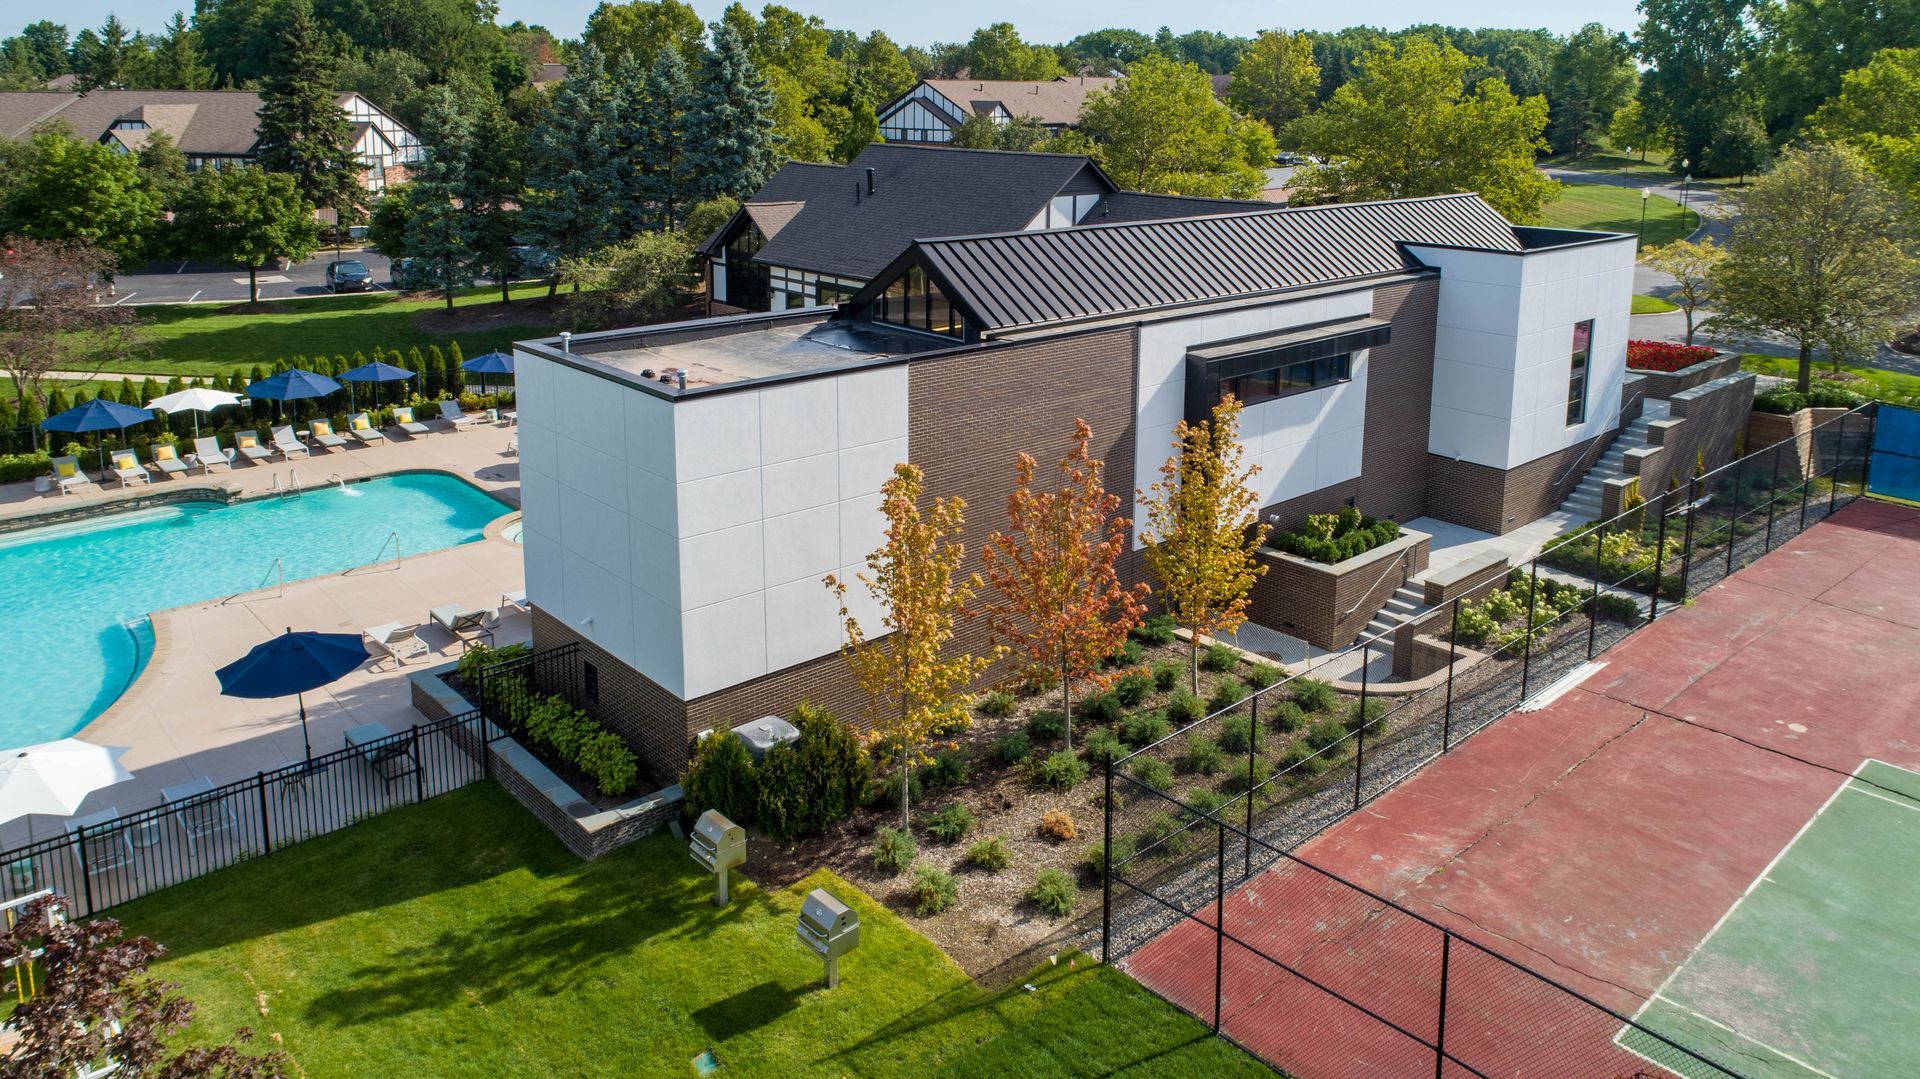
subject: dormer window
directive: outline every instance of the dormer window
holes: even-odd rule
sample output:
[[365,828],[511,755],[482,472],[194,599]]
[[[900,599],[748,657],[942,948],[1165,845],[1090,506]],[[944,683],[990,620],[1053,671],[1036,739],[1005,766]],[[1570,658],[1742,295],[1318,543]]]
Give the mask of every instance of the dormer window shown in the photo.
[[951,337],[964,337],[964,322],[947,297],[919,265],[913,265],[893,280],[871,304],[871,317],[873,321]]

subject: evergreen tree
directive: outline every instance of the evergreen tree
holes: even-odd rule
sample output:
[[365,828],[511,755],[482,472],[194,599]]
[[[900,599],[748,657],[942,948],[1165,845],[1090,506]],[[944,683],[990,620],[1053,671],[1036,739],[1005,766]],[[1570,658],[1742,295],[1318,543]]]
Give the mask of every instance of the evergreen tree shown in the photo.
[[212,69],[204,61],[197,32],[190,27],[182,13],[176,12],[166,26],[166,32],[154,48],[151,64],[156,89],[200,90],[212,88],[213,83]]
[[662,50],[647,76],[636,120],[637,202],[632,208],[640,211],[636,219],[652,230],[667,230],[677,227],[694,200],[696,178],[691,171],[688,156],[686,103],[693,93],[684,60],[677,50]]
[[113,89],[125,86],[130,50],[128,36],[124,26],[115,15],[109,14],[99,31],[83,30],[76,36],[72,49],[71,63],[75,77],[74,88],[83,93],[96,89]]
[[449,392],[457,397],[465,390],[465,372],[460,366],[465,360],[457,341],[450,343],[449,352],[443,357],[438,345],[429,345],[429,356],[441,365],[447,376],[446,384]]
[[342,226],[360,221],[367,201],[362,179],[363,163],[353,151],[353,128],[346,111],[337,103],[337,67],[330,45],[314,17],[310,0],[282,0],[271,63],[261,84],[256,161],[267,170],[292,174],[298,193],[316,207],[333,209]]
[[467,219],[466,236],[476,271],[499,281],[502,302],[511,302],[510,287],[516,262],[515,253],[525,172],[524,142],[520,131],[498,102],[484,101],[472,124],[458,196]]
[[712,27],[712,46],[702,58],[699,84],[685,122],[687,155],[697,200],[723,195],[745,198],[759,189],[778,166],[773,114],[776,102],[767,82],[750,59],[738,34],[723,22]]
[[473,273],[469,255],[473,219],[458,203],[467,184],[467,164],[472,132],[470,121],[459,110],[453,92],[444,86],[435,92],[422,121],[421,136],[426,152],[408,192],[414,206],[408,223],[407,248],[424,269],[424,276],[443,291],[447,311],[452,309],[455,288],[471,282]]
[[[612,238],[611,227],[617,186],[603,128],[610,109],[611,90],[597,48],[583,46],[561,85],[553,91],[552,110],[531,135],[527,197],[521,219],[522,231],[534,243],[560,258],[578,257],[607,243]],[[549,295],[557,288],[558,276],[553,277]]]

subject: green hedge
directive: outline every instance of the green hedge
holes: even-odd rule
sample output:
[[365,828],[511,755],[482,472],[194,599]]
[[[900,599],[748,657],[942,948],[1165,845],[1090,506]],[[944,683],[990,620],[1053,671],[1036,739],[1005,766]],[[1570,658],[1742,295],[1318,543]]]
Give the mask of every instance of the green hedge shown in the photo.
[[1316,561],[1331,564],[1345,560],[1392,541],[1400,536],[1400,526],[1392,521],[1385,521],[1366,516],[1354,506],[1345,506],[1334,514],[1310,514],[1302,530],[1276,533],[1269,540],[1270,545],[1279,550]]

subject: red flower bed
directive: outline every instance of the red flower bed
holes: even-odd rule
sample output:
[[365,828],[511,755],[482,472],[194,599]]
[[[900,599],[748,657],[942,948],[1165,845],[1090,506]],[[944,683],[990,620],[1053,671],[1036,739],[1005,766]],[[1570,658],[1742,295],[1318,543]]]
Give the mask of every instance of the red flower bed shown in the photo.
[[1712,358],[1718,353],[1713,347],[1688,345],[1665,341],[1645,340],[1630,340],[1628,344],[1627,365],[1629,369],[1664,372],[1672,372]]

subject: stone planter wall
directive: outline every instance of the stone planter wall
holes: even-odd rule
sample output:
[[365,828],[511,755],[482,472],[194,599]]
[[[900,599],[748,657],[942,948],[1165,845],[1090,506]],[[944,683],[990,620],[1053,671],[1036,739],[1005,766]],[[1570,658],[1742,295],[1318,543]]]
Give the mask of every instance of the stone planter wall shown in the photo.
[[1623,465],[1628,475],[1638,477],[1641,496],[1651,499],[1664,492],[1671,477],[1685,487],[1699,459],[1710,471],[1733,460],[1741,431],[1749,426],[1756,377],[1743,371],[1676,392],[1669,400],[1670,419],[1650,425],[1648,436],[1650,445],[1629,450]]
[[1812,436],[1814,429],[1847,412],[1841,408],[1808,408],[1789,414],[1750,412],[1746,439],[1747,453],[1757,453],[1779,445],[1780,467],[1783,472],[1805,476],[1816,474],[1823,468],[1816,439]]
[[1437,609],[1401,624],[1394,632],[1392,649],[1394,678],[1400,680],[1420,679],[1433,671],[1431,663],[1424,663],[1418,640],[1429,635],[1445,640],[1450,634],[1453,600],[1475,601],[1504,586],[1510,566],[1508,559],[1496,556],[1490,559],[1478,559],[1465,563],[1441,578],[1429,577],[1426,583],[1425,601]]
[[[679,785],[672,785],[610,809],[600,810],[510,737],[501,737],[487,744],[464,728],[451,734],[472,757],[485,756],[487,772],[578,856],[591,860],[651,834],[677,817],[683,798]],[[456,663],[409,675],[413,707],[432,720],[470,712],[473,706],[443,679],[457,668]]]
[[1400,586],[1427,567],[1431,539],[1427,534],[1404,530],[1398,539],[1331,566],[1265,547],[1258,554],[1267,570],[1253,585],[1249,608],[1250,620],[1303,640],[1318,648],[1330,650],[1348,646]]
[[1629,374],[1641,377],[1646,398],[1662,400],[1671,399],[1675,394],[1736,373],[1740,370],[1740,353],[1721,351],[1714,357],[1672,372],[1664,372],[1629,368]]

